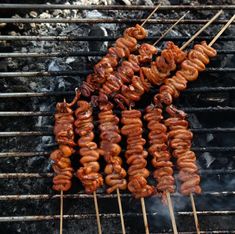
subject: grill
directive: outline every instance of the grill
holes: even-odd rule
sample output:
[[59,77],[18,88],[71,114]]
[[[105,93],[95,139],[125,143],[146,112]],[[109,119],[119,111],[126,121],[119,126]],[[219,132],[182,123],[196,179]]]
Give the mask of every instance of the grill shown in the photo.
[[[52,233],[59,230],[59,196],[51,188],[53,174],[48,156],[52,149],[56,147],[53,137],[53,116],[55,103],[65,97],[70,100],[74,92],[74,87],[79,86],[86,75],[91,72],[92,66],[106,52],[99,50],[89,50],[89,41],[104,46],[104,42],[112,43],[122,32],[126,26],[142,22],[154,7],[150,6],[95,5],[87,6],[76,5],[0,4],[0,12],[4,12],[4,18],[0,18],[0,23],[7,23],[7,27],[0,28],[0,70],[1,98],[0,107],[0,186],[1,190],[0,201],[0,233]],[[234,72],[235,42],[234,21],[232,26],[221,36],[215,45],[218,55],[200,76],[182,95],[175,104],[188,113],[191,129],[194,134],[193,150],[197,153],[202,183],[203,193],[195,198],[201,233],[235,233],[235,194],[235,164],[235,147],[234,143],[235,131],[234,119],[235,115],[234,91],[235,87]],[[217,11],[223,8],[224,14],[199,36],[194,41],[205,39],[209,42],[222,25],[226,23],[235,9],[235,5],[170,5],[161,7],[145,26],[151,32],[145,42],[154,42],[161,36],[160,32],[176,21],[184,11],[190,10],[190,14],[171,33],[164,37],[160,45],[168,40],[172,40],[180,46]],[[64,233],[96,233],[95,212],[92,195],[85,194],[80,183],[74,177],[72,189],[64,195]],[[97,192],[103,233],[121,233],[121,227],[116,194],[106,195],[103,188]],[[157,196],[145,199],[149,224],[151,233],[172,233],[171,224],[168,211]],[[178,230],[182,233],[196,233],[190,199],[175,192],[172,196]],[[140,204],[138,200],[133,199],[129,193],[121,193],[126,228],[128,233],[144,233],[144,228]],[[107,36],[93,36],[88,34],[94,23],[99,24],[113,32]],[[138,107],[141,111],[150,101],[146,94]],[[31,11],[37,9],[35,18],[29,16]],[[78,159],[74,156],[73,163],[76,169]],[[41,17],[44,12],[52,18]],[[17,13],[21,18],[11,17]],[[54,25],[61,30],[56,33]],[[158,90],[152,89],[151,96]],[[119,116],[121,111],[115,111]],[[42,28],[37,28],[38,23]],[[73,11],[74,17],[70,17]]]

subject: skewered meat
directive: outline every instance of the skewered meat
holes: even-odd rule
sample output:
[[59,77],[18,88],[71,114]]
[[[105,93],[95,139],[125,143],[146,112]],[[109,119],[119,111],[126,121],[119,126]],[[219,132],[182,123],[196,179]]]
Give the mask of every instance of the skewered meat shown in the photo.
[[199,72],[205,70],[205,65],[209,63],[209,58],[214,57],[217,55],[216,50],[207,45],[205,41],[204,41],[200,44],[196,44],[192,50],[188,53],[188,57],[187,58],[181,65],[181,69],[177,71],[175,75],[171,78],[169,78],[164,81],[164,85],[161,86],[160,91],[159,98],[160,96],[162,103],[163,101],[166,105],[170,105],[172,103],[172,99],[175,98],[179,97],[181,91],[186,89],[188,81],[193,81],[197,79],[198,77]]
[[86,96],[90,96],[92,92],[100,86],[100,84],[101,84],[105,82],[107,77],[112,73],[114,68],[117,66],[120,59],[125,57],[129,57],[130,53],[136,50],[137,48],[137,40],[141,40],[145,38],[147,36],[147,32],[144,28],[137,24],[135,27],[131,27],[126,29],[124,32],[123,37],[118,38],[115,43],[114,47],[109,48],[108,53],[108,54],[101,59],[101,61],[96,64],[94,68],[94,74],[88,76],[87,80],[82,84],[81,90],[83,95]]
[[162,112],[162,107],[159,101],[155,101],[155,105],[149,105],[146,109],[146,113],[144,117],[148,124],[148,128],[150,131],[148,135],[149,141],[150,146],[148,150],[153,157],[152,162],[153,167],[154,166],[155,170],[153,175],[157,182],[157,189],[162,195],[163,201],[166,202],[166,192],[173,193],[175,188],[174,183],[175,183],[173,175],[173,168],[172,170],[173,165],[170,160],[171,156],[168,150],[167,143],[167,127],[160,121],[163,119]]
[[155,62],[152,62],[150,68],[146,67],[142,67],[141,70],[142,70],[144,75],[149,82],[153,85],[158,85],[162,84],[163,80],[170,75],[170,72],[175,70],[177,65],[178,64],[182,63],[185,59],[186,57],[186,53],[184,52],[177,46],[172,42],[168,41],[166,47],[161,53],[161,55],[156,58]]
[[100,127],[99,125],[100,131],[100,140],[101,138],[100,147],[100,154],[104,156],[104,158],[107,163],[104,171],[106,175],[105,180],[106,184],[110,187],[107,189],[107,193],[111,193],[117,189],[125,190],[127,186],[126,178],[126,171],[122,167],[122,160],[119,156],[120,152],[121,152],[121,148],[118,143],[121,141],[121,137],[119,133],[119,126],[118,128],[119,118],[114,115],[112,110],[113,106],[109,101],[108,103],[108,97],[100,92],[100,108],[99,119]]
[[92,112],[92,108],[88,102],[84,101],[78,101],[77,103],[78,107],[75,111],[76,120],[74,123],[75,127],[75,131],[80,137],[77,143],[80,148],[79,153],[81,157],[80,162],[83,166],[77,170],[76,174],[84,186],[87,193],[91,193],[97,190],[101,186],[103,185],[103,179],[99,171],[100,167],[98,161],[99,157],[99,153],[95,142],[93,142],[94,137],[93,128],[94,128],[93,121]]
[[196,157],[194,152],[190,150],[192,141],[193,134],[188,128],[188,122],[186,119],[185,121],[186,115],[184,112],[177,109],[171,105],[166,108],[167,113],[171,116],[165,120],[165,124],[169,129],[168,137],[169,141],[169,146],[173,151],[173,156],[177,158],[177,165],[179,169],[179,179],[181,182],[180,192],[184,195],[188,195],[191,193],[201,193],[200,181],[200,177],[198,173],[198,168],[196,164]]
[[119,91],[122,86],[126,83],[130,83],[135,73],[135,72],[139,72],[140,68],[140,63],[148,62],[152,61],[152,56],[157,53],[157,49],[153,46],[149,44],[146,43],[142,44],[138,50],[140,54],[136,55],[132,54],[128,57],[128,62],[127,60],[123,61],[121,65],[116,69],[118,70],[108,76],[100,91],[108,95],[112,94],[113,96],[115,92]]
[[147,159],[148,152],[144,150],[144,145],[146,141],[142,137],[143,128],[142,130],[141,112],[137,110],[126,110],[122,112],[122,117],[121,121],[124,126],[122,127],[121,132],[123,135],[127,136],[127,149],[125,153],[125,156],[127,160],[127,164],[129,164],[128,175],[129,175],[128,188],[135,198],[147,197],[153,194],[154,190],[153,186],[148,185],[147,180],[146,180],[149,175],[149,171],[145,168],[147,164],[146,157]]
[[162,51],[161,55],[157,57],[155,62],[152,62],[150,68],[146,67],[141,67],[140,72],[140,76],[133,76],[132,80],[130,85],[123,85],[121,89],[121,93],[116,95],[114,98],[115,101],[121,109],[125,109],[125,106],[133,106],[135,102],[139,101],[141,97],[144,93],[149,91],[150,87],[153,85],[160,85],[163,81],[165,79],[170,75],[170,72],[176,69],[177,64],[181,63],[185,58],[186,54],[181,50],[172,42],[168,42],[166,48]]
[[66,191],[70,189],[71,185],[71,179],[73,175],[73,169],[71,165],[70,157],[74,152],[74,148],[75,144],[74,139],[73,122],[74,123],[73,111],[71,108],[74,104],[80,97],[80,92],[77,92],[74,100],[70,103],[66,103],[66,101],[59,103],[57,103],[56,107],[55,120],[54,133],[56,141],[59,145],[59,149],[54,150],[50,155],[50,157],[54,162],[53,167],[52,165],[54,171],[56,175],[53,179],[53,189],[59,191]]

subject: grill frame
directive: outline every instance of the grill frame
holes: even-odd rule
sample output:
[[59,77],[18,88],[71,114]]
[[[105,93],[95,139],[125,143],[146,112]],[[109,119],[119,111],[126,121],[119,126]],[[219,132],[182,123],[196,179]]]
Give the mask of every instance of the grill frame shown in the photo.
[[[151,10],[155,7],[147,6],[84,6],[58,5],[54,4],[50,5],[26,4],[0,4],[0,9],[50,9],[68,9],[91,10],[95,9],[102,10]],[[109,20],[104,19],[100,20],[95,19],[89,20],[77,19],[73,20],[69,19],[58,19],[54,20],[40,19],[13,19],[9,18],[5,19],[1,18],[0,22],[12,23],[17,22],[27,23],[38,22],[56,23],[60,22],[73,23],[92,23],[96,22],[115,23],[126,23],[143,22],[140,20],[131,20],[121,19]],[[94,40],[107,41],[114,41],[115,37],[65,37],[52,37],[43,36],[45,37],[16,36],[18,37],[1,35],[0,40],[7,40],[11,41],[20,40],[30,40],[80,41],[90,41]],[[89,70],[83,71],[39,72],[4,72],[0,74],[0,78],[26,77],[42,77],[79,75],[83,76],[91,72]],[[104,53],[90,52],[88,53],[81,51],[74,54],[67,54],[59,53],[52,54],[8,53],[0,53],[0,58],[4,58],[9,57],[13,58],[39,57],[86,56],[102,56]],[[73,95],[74,91],[65,91],[67,92],[15,93],[0,93],[0,98],[21,98],[57,96],[57,97]],[[40,194],[32,195],[0,195],[0,201],[34,200],[42,200],[59,199],[59,195]],[[160,7],[160,11],[173,10],[216,10],[223,9],[227,11],[235,10],[235,5],[227,6],[211,6],[164,6]],[[0,222],[40,221],[45,220],[54,220],[59,219],[59,215],[33,216],[10,216],[0,217]],[[0,179],[42,178],[51,178],[54,173],[0,173]],[[24,132],[22,131],[14,132],[5,131],[0,133],[0,138],[34,136],[43,136],[52,135],[52,131],[34,131]],[[52,112],[14,111],[1,111],[0,117],[41,116],[51,116]],[[235,107],[212,107],[209,109],[201,107],[197,108],[190,108],[185,107],[184,110],[191,113],[206,112],[235,112]],[[11,157],[21,157],[48,156],[49,152],[4,152],[0,154],[0,158]],[[201,152],[235,152],[235,147],[194,147],[193,150]],[[226,92],[235,90],[235,87],[225,87],[215,88],[203,87],[201,88],[192,88],[186,91],[186,93],[216,91],[222,91]],[[216,210],[214,211],[198,211],[198,216],[213,215],[235,215],[235,211],[225,211]],[[205,192],[202,196],[208,195],[221,197],[222,196],[235,196],[235,191],[224,191],[220,192]],[[95,218],[95,214],[84,214],[64,215],[64,219],[78,219]],[[214,73],[235,72],[235,68],[219,68],[214,67],[207,69],[206,73]],[[235,129],[204,129],[192,129],[198,133],[215,132],[234,132]],[[92,195],[80,194],[65,194],[64,199],[92,198]],[[222,170],[212,171],[207,170],[200,173],[212,174],[235,173],[235,170],[226,171]],[[101,218],[106,219],[112,219],[119,216],[118,211],[115,213],[107,214],[101,212]],[[204,24],[207,20],[183,20],[182,24]],[[175,22],[175,19],[162,21],[160,20],[149,20],[149,24],[155,23],[168,24]],[[103,199],[112,198],[116,198],[116,195],[106,195],[102,193],[98,193],[98,198]],[[188,216],[192,217],[193,213],[185,211],[176,211],[177,215],[182,216]],[[235,37],[231,36],[225,36],[220,38],[223,41],[234,41]],[[130,213],[124,213],[124,217],[131,216],[141,216],[141,213]],[[219,52],[223,54],[235,54],[234,50],[231,51],[221,50]],[[226,233],[227,230],[214,230],[211,233]],[[123,193],[121,198],[131,198],[130,194]],[[214,24],[223,24],[227,22],[226,20],[219,20]],[[156,212],[148,212],[148,216],[157,216]],[[181,41],[186,40],[187,37],[182,38],[172,38]],[[179,193],[174,193],[173,198],[182,196]],[[152,41],[157,38],[151,37],[146,40]],[[235,233],[235,230],[229,230],[228,233]],[[202,233],[210,233],[207,231],[202,231]]]

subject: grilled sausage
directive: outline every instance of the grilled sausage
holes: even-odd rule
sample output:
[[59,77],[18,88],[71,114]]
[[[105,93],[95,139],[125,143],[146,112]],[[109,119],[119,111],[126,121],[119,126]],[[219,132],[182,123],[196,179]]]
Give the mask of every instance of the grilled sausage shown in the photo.
[[92,108],[88,102],[84,101],[78,101],[77,104],[78,107],[75,111],[76,120],[74,123],[75,127],[75,131],[80,137],[77,142],[80,148],[79,153],[80,157],[80,163],[84,166],[77,170],[76,174],[84,186],[87,193],[92,193],[98,189],[99,187],[103,185],[103,178],[99,172],[100,168],[98,161],[100,155],[96,144],[93,140],[94,138],[93,127],[94,129],[92,113]]

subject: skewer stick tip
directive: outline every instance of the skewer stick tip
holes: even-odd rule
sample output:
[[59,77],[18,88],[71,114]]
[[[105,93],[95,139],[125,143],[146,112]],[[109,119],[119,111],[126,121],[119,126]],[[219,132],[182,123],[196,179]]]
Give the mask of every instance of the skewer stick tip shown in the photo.
[[199,34],[203,31],[214,21],[223,13],[223,10],[219,10],[221,11],[217,12],[217,14],[213,17],[199,30],[185,43],[184,44],[180,49],[182,50],[186,48]]
[[190,198],[192,206],[194,218],[196,230],[197,234],[200,234],[200,228],[198,219],[197,214],[195,203],[194,198],[192,193],[190,193]]
[[148,223],[146,210],[144,198],[142,196],[141,200],[141,204],[143,216],[145,229],[145,233],[148,234],[149,234],[149,228]]
[[118,187],[116,191],[117,192],[117,196],[119,209],[121,222],[122,230],[122,234],[126,234],[125,226],[123,213],[121,199],[119,189]]
[[60,234],[64,233],[63,232],[63,190],[61,190],[60,193]]
[[102,234],[101,224],[100,219],[99,209],[98,204],[96,192],[94,190],[93,195],[94,200],[96,215],[98,229],[98,233],[101,234]]
[[230,19],[221,29],[213,39],[213,40],[207,45],[212,46],[223,33],[230,25],[235,19],[235,13]]
[[151,17],[157,10],[157,8],[158,10],[161,4],[158,4],[156,7],[151,13],[144,21],[141,25],[142,28],[144,25]]
[[190,11],[187,11],[185,14],[172,25],[171,26],[171,27],[166,30],[156,42],[154,42],[153,46],[155,46],[164,36],[165,38],[165,34],[166,35],[181,21]]
[[173,232],[174,234],[178,234],[176,223],[175,218],[173,207],[170,195],[171,194],[167,191],[166,193],[168,206],[170,214],[172,224]]

